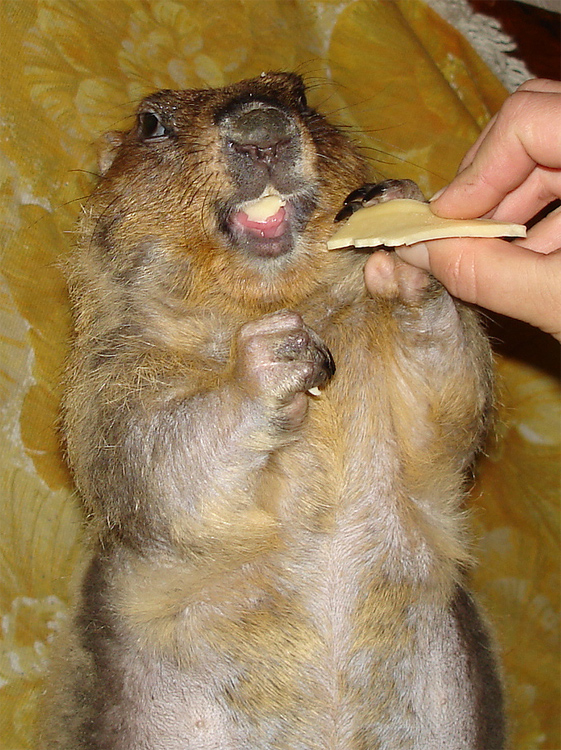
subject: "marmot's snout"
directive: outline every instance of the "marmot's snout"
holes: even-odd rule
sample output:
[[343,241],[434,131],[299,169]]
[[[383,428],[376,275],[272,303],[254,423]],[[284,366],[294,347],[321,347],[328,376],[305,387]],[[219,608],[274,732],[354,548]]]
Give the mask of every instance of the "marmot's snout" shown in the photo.
[[237,117],[232,117],[226,129],[226,134],[233,158],[240,156],[246,164],[250,163],[254,169],[266,168],[272,173],[280,162],[285,169],[290,165],[294,166],[299,155],[300,149],[298,130],[292,118],[280,109],[269,105],[258,104],[247,111],[242,111]]
[[291,251],[298,234],[304,227],[313,207],[308,197],[312,186],[306,172],[300,128],[296,116],[282,104],[263,100],[232,102],[219,122],[223,151],[228,172],[235,190],[228,226],[237,244],[258,256],[274,257]]

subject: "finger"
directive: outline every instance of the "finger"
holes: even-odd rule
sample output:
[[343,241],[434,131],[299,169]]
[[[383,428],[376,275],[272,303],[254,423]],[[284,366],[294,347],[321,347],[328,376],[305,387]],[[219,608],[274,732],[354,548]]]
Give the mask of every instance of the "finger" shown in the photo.
[[[546,93],[561,93],[561,82],[547,79],[530,79],[519,86],[517,91],[530,91]],[[458,169],[458,173],[462,172],[472,161],[480,146],[497,119],[498,113],[492,117],[484,128],[475,142],[466,153]]]
[[526,238],[517,242],[521,245],[537,252],[548,254],[557,250],[561,249],[561,206],[550,213],[533,227],[529,230]]
[[448,187],[432,204],[434,212],[439,215],[457,218],[472,218],[483,215],[497,206],[507,194],[522,184],[537,165],[555,169],[561,168],[561,129],[558,124],[561,113],[561,93],[553,92],[519,91],[509,97],[475,153],[472,161],[452,182]]
[[522,185],[507,194],[497,207],[485,216],[500,221],[508,221],[520,223],[525,223],[529,221],[539,212],[561,195],[561,170],[553,170],[537,166],[530,174]]
[[473,145],[468,149],[459,166],[457,174],[459,175],[462,172],[471,164],[482,143],[491,129],[494,125],[499,114],[495,114],[489,121]]
[[397,248],[398,255],[403,259],[430,271],[448,290],[453,296],[496,312],[526,321],[557,337],[561,336],[561,256],[559,251],[548,254],[535,253],[516,244],[496,239],[457,239],[426,242],[423,247]]
[[536,78],[532,79],[529,79],[523,83],[518,87],[517,91],[532,91],[548,93],[561,93],[561,81],[541,78]]

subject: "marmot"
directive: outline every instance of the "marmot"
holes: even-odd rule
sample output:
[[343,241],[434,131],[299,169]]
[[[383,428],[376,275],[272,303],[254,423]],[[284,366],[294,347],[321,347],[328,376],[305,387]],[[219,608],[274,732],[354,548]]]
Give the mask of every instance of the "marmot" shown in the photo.
[[130,132],[110,135],[101,162],[103,173],[81,219],[81,241],[68,269],[76,332],[67,378],[63,423],[68,457],[84,508],[89,544],[75,607],[52,677],[43,745],[50,750],[402,750],[491,750],[504,747],[501,689],[488,634],[464,581],[470,546],[462,505],[467,474],[485,431],[492,390],[491,352],[474,313],[451,297],[434,279],[400,262],[392,252],[379,251],[380,293],[369,295],[363,282],[364,252],[325,250],[335,217],[349,191],[369,180],[369,166],[348,137],[307,104],[302,78],[290,73],[270,73],[220,89],[161,91],[145,98]]

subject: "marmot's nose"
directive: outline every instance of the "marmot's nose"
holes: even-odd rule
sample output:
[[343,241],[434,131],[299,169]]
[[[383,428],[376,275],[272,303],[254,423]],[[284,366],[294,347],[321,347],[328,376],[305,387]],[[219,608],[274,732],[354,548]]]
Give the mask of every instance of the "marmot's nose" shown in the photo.
[[292,156],[295,148],[298,132],[293,121],[283,111],[271,106],[262,105],[256,108],[243,112],[232,118],[229,124],[228,140],[233,151],[248,157],[255,162],[261,162],[271,165],[275,164],[278,160]]

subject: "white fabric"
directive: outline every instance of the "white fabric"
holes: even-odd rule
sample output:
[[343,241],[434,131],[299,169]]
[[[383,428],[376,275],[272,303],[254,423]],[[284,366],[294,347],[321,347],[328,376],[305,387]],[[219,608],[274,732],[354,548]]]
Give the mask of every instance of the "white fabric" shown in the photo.
[[[533,77],[524,62],[506,54],[516,49],[516,45],[513,41],[502,29],[500,22],[495,19],[473,11],[467,0],[425,0],[438,14],[461,32],[508,90],[513,91],[526,80]],[[539,4],[552,2],[559,7],[561,0],[531,0],[535,4]]]

